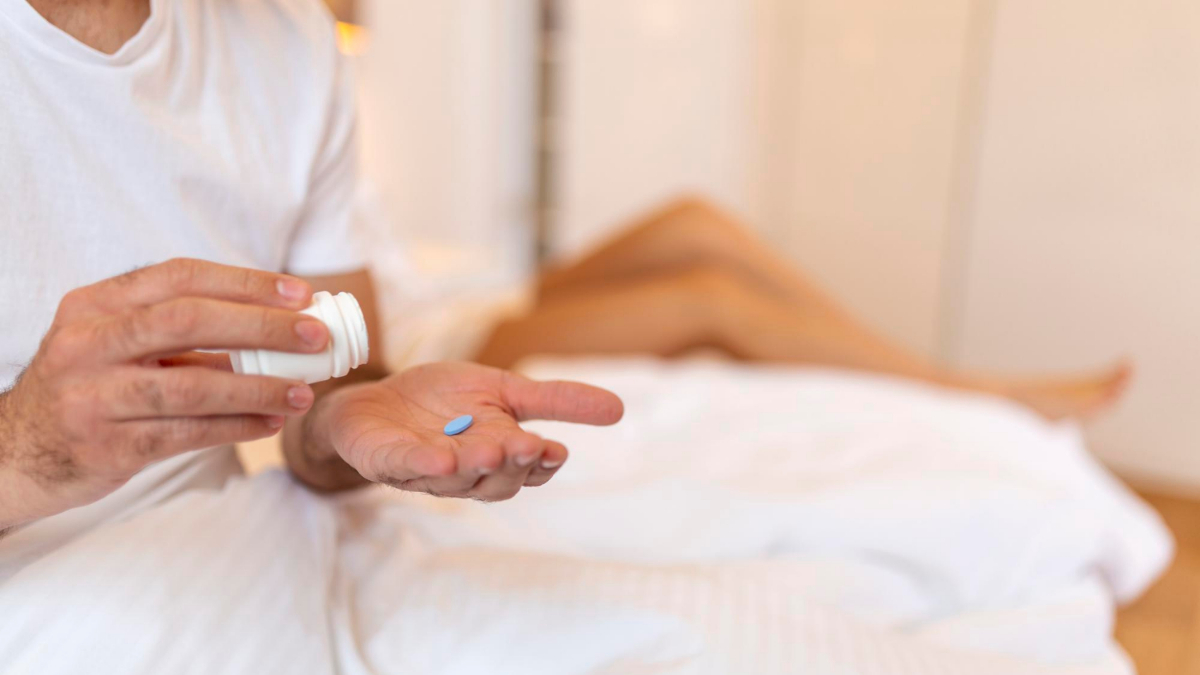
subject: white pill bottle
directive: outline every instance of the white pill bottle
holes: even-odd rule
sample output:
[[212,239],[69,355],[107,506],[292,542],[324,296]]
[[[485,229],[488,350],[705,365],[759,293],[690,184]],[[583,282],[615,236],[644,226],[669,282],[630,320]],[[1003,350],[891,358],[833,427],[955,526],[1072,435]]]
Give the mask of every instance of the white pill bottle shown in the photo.
[[313,294],[312,305],[301,312],[324,322],[330,332],[330,341],[324,352],[303,354],[255,349],[230,351],[230,358],[234,371],[240,374],[262,375],[301,380],[310,384],[344,376],[354,369],[366,363],[369,356],[369,345],[366,323],[361,307],[353,295],[343,292],[335,296],[323,291]]

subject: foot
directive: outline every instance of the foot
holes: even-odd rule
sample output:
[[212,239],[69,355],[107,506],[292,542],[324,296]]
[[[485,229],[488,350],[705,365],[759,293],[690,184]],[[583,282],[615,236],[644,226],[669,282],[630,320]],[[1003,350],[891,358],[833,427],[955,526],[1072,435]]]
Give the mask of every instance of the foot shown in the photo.
[[993,392],[1009,398],[1030,408],[1052,421],[1069,418],[1086,419],[1112,406],[1125,393],[1134,371],[1129,363],[1124,362],[1105,371],[1080,377],[1029,381],[999,382],[987,388]]

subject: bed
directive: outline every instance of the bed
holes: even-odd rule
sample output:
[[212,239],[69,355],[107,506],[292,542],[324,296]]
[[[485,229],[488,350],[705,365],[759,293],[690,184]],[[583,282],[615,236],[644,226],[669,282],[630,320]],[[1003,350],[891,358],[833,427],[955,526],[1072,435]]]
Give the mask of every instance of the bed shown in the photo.
[[379,488],[333,499],[310,494],[277,470],[235,480],[220,490],[196,490],[72,542],[0,585],[0,652],[8,672],[73,673],[111,662],[113,672],[514,673],[596,674],[607,673],[1129,673],[1132,667],[1111,638],[1115,603],[1137,596],[1170,559],[1172,541],[1156,515],[1092,460],[1073,425],[1051,425],[1004,401],[943,391],[897,380],[802,368],[758,368],[719,362],[579,359],[534,361],[525,368],[536,377],[571,377],[611,388],[627,400],[627,419],[609,430],[536,423],[531,428],[568,443],[573,458],[552,484],[498,505],[428,498]]

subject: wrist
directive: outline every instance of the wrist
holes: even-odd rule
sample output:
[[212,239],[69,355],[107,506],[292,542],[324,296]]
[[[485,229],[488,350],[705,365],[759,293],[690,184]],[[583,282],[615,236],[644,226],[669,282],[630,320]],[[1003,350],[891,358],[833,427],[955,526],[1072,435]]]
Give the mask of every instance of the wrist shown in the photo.
[[295,427],[285,436],[284,451],[289,468],[296,477],[309,486],[320,491],[337,491],[359,486],[367,482],[358,472],[343,460],[338,446],[339,440],[337,433],[339,411],[347,392],[357,386],[339,388],[320,397],[307,414],[295,422]]
[[10,391],[0,392],[0,536],[7,533],[8,529],[19,524],[22,520],[17,508],[20,501],[17,486],[21,478],[14,470],[16,450],[14,426],[11,409]]
[[22,449],[18,441],[19,434],[15,406],[15,399],[11,390],[0,393],[0,537],[11,529],[53,512],[45,509],[47,495],[28,474],[20,469]]

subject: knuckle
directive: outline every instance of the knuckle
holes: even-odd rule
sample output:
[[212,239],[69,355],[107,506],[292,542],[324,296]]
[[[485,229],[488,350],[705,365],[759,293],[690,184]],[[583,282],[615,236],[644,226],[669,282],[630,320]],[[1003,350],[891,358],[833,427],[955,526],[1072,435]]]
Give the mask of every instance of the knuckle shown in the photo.
[[46,337],[43,343],[43,352],[49,365],[53,368],[57,368],[70,364],[87,352],[92,341],[91,330],[82,326],[72,326],[53,329]]
[[280,339],[284,339],[284,336],[294,336],[294,332],[291,328],[292,323],[302,319],[288,317],[288,325],[285,327],[282,322],[280,313],[267,308],[260,308],[256,310],[258,315],[258,325],[259,335],[264,337],[275,336],[280,336]]
[[159,408],[155,412],[161,412],[168,402],[172,408],[182,411],[194,410],[202,406],[208,398],[208,392],[186,373],[182,372],[175,372],[165,378],[161,387],[155,381],[148,382],[152,386],[150,394],[157,395]]
[[81,288],[77,288],[70,291],[64,295],[60,302],[56,315],[57,321],[68,321],[84,312],[91,304],[91,299],[87,291]]
[[200,326],[201,314],[198,302],[188,299],[182,299],[161,304],[150,312],[140,314],[144,318],[143,327],[144,332],[161,332],[170,337],[178,339],[185,339],[194,333]]
[[153,337],[164,332],[158,320],[157,310],[153,308],[141,308],[124,312],[115,319],[112,325],[112,338],[114,345],[130,352],[135,351],[152,341]]
[[123,313],[115,320],[114,327],[115,341],[128,348],[132,348],[143,343],[148,335],[152,334],[154,330],[151,320],[151,311],[147,309],[140,309]]
[[235,273],[236,277],[234,281],[236,289],[240,296],[246,299],[256,299],[266,295],[260,274],[253,270],[246,268],[237,268]]
[[192,288],[196,279],[200,272],[200,261],[189,258],[175,258],[162,263],[161,271],[169,288],[178,293],[183,293]]

